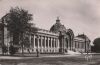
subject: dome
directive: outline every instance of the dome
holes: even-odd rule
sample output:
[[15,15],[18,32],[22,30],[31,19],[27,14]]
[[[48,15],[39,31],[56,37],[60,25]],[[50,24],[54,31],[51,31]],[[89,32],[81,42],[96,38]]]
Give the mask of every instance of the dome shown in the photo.
[[57,33],[59,33],[61,31],[62,32],[66,31],[66,30],[65,26],[61,24],[59,18],[57,18],[56,23],[50,28],[50,32]]

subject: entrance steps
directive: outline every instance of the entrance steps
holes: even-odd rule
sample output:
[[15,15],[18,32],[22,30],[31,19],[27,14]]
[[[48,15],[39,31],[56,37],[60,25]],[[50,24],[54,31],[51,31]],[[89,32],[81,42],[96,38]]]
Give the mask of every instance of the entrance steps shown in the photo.
[[80,52],[76,52],[69,50],[67,50],[67,54],[73,55],[78,54],[82,54]]

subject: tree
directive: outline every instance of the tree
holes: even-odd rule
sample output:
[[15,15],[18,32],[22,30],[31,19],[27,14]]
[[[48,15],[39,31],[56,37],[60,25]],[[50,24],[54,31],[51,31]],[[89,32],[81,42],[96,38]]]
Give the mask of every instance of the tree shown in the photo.
[[[13,36],[13,45],[21,45],[22,49],[22,54],[23,52],[23,43],[20,44],[19,41],[23,42],[24,40],[24,36],[27,31],[30,32],[28,31],[33,31],[33,29],[31,29],[32,27],[31,28],[32,23],[31,25],[29,21],[33,20],[32,19],[32,14],[28,14],[30,13],[28,11],[21,8],[15,7],[16,8],[11,8],[9,13],[7,13],[3,18],[2,16],[3,22],[4,20],[7,24],[7,28],[12,36]],[[36,31],[35,27],[34,30],[34,31]],[[21,38],[21,39],[20,40],[20,38]]]
[[8,50],[7,46],[3,45],[2,48],[2,54],[5,55],[8,51]]
[[18,48],[13,46],[14,45],[10,45],[9,50],[10,55],[14,55],[18,50]]
[[95,45],[93,46],[92,47],[92,51],[95,52],[100,53],[100,38],[96,38],[93,43]]
[[24,46],[28,48],[30,47],[30,41],[28,37],[25,37],[24,42]]

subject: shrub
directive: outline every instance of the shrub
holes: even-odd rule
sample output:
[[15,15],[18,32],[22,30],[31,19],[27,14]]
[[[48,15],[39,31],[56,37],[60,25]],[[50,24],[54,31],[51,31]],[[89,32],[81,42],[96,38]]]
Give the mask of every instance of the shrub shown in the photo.
[[9,51],[10,55],[14,55],[18,50],[18,48],[13,46],[12,44],[9,48]]
[[2,51],[3,55],[8,52],[8,50],[7,46],[3,45],[5,46],[2,46]]

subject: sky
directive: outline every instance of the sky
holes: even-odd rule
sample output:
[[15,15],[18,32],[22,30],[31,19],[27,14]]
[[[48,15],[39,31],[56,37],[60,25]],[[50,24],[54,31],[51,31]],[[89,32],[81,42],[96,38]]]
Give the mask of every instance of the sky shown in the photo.
[[79,34],[83,34],[83,33],[87,35],[90,39],[92,42],[95,38],[100,37],[100,0],[0,0],[0,18],[6,14],[7,13],[8,13],[11,8],[11,7],[15,7],[17,6],[24,9],[29,11],[29,13],[33,14],[33,20],[31,22],[35,23],[37,27],[44,29],[45,29],[49,30],[54,23],[55,25],[57,17],[59,16],[61,24],[62,23],[68,30],[68,28],[72,29],[76,37]]

